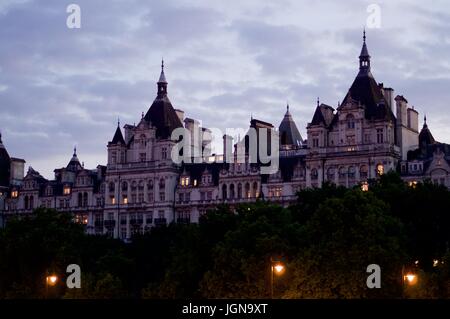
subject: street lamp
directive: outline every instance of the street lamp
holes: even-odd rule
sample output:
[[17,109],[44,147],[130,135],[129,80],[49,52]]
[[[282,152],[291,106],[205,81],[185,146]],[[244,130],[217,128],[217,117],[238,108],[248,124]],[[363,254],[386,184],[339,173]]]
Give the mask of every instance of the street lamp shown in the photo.
[[417,284],[418,280],[418,275],[412,271],[405,271],[405,269],[406,268],[402,267],[402,288],[403,298],[405,298],[405,290],[406,286],[413,286]]
[[276,274],[278,276],[282,275],[285,271],[285,266],[279,261],[275,261],[271,256],[270,261],[271,270],[270,279],[270,296],[272,300],[273,298],[273,293],[274,279],[274,275]]
[[47,275],[46,278],[46,286],[45,297],[47,300],[48,296],[49,286],[53,287],[54,286],[56,285],[58,281],[58,277],[57,276],[53,274],[54,275]]

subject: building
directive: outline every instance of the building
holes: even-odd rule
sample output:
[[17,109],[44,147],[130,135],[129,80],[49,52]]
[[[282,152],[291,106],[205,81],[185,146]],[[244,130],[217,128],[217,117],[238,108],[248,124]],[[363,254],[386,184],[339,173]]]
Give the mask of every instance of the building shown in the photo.
[[[66,167],[55,170],[55,179],[47,180],[30,167],[23,177],[23,160],[10,158],[0,139],[0,188],[4,204],[2,216],[7,217],[31,213],[34,208],[42,206],[70,212],[78,222],[86,225],[87,232],[93,234],[105,234],[126,240],[153,227],[172,223],[196,223],[200,216],[221,202],[233,205],[267,199],[287,206],[295,200],[297,191],[309,187],[319,187],[326,182],[349,187],[358,186],[367,187],[368,179],[375,179],[388,171],[398,171],[411,186],[425,179],[450,187],[450,146],[435,141],[425,121],[422,130],[418,130],[418,113],[401,94],[394,97],[394,90],[376,81],[371,71],[371,60],[364,35],[356,77],[340,103],[334,107],[317,101],[311,121],[306,124],[307,138],[303,139],[288,107],[277,129],[270,123],[251,118],[246,136],[234,140],[231,136],[223,135],[223,155],[210,154],[211,129],[200,127],[198,121],[185,117],[184,112],[173,107],[168,95],[168,85],[162,64],[155,99],[146,114],[143,113],[137,125],[124,125],[122,130],[119,122],[111,141],[107,143],[108,165],[86,170],[80,162],[75,149],[72,157]],[[267,144],[277,156],[279,169],[269,174],[263,171],[265,165],[259,151],[260,146]],[[178,141],[198,141],[181,152],[189,160],[180,162],[173,161]],[[172,141],[171,134],[181,127],[190,134]],[[253,140],[259,147],[254,154],[250,146]],[[272,148],[273,136],[276,136],[277,149]],[[267,130],[278,135],[267,135],[262,134]]]

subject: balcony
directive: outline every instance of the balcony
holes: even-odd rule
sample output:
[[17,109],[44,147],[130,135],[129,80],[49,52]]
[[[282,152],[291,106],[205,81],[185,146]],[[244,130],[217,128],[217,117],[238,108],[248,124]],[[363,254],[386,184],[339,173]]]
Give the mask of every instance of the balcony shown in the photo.
[[96,228],[103,228],[103,220],[95,220],[94,225]]
[[177,223],[180,224],[190,224],[190,218],[188,217],[180,217],[178,218],[177,219]]
[[104,223],[105,227],[108,228],[114,228],[115,226],[116,221],[112,219],[108,219],[110,220],[105,220]]
[[166,218],[155,218],[154,221],[155,225],[158,226],[162,226],[167,224],[167,222]]
[[130,224],[133,225],[142,225],[143,223],[143,219],[139,218],[141,219],[130,219]]

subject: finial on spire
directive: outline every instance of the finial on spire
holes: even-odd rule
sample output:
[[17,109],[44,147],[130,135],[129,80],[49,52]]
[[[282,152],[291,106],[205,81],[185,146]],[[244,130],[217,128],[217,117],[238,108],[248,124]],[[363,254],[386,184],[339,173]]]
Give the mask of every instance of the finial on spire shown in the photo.
[[77,156],[77,152],[76,145],[74,145],[74,150],[73,148],[74,151],[73,156],[76,157]]
[[363,35],[363,41],[365,44],[366,40],[366,33],[365,28],[364,26]]
[[289,111],[289,101],[287,101],[287,111]]
[[120,127],[120,117],[118,117],[117,122],[118,127]]
[[320,100],[318,96],[317,98],[317,106],[321,105],[320,104]]
[[164,60],[162,57],[161,64],[161,71],[164,72]]
[[426,124],[427,118],[425,113],[424,118],[424,123],[426,126],[427,122]]

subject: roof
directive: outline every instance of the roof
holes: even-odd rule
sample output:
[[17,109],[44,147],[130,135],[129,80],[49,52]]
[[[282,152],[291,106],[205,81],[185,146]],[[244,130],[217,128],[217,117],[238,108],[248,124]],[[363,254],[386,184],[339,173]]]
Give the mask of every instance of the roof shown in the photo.
[[314,113],[312,121],[310,124],[313,125],[321,125],[328,126],[332,123],[334,115],[334,108],[328,105],[322,103],[316,107],[315,113]]
[[344,99],[342,104],[348,103],[352,100],[359,102],[365,108],[365,119],[374,119],[395,120],[395,117],[389,105],[385,100],[381,88],[375,80],[370,70],[370,55],[369,55],[365,39],[365,32],[364,34],[364,40],[360,56],[359,55],[360,65],[359,71]]
[[76,149],[76,147],[75,146],[73,155],[66,168],[68,170],[73,171],[77,171],[81,169],[82,169],[82,165],[81,165],[77,156]]
[[279,130],[280,138],[281,145],[292,145],[301,146],[303,140],[299,131],[289,111],[289,104],[287,110],[282,121],[279,126]]
[[158,89],[157,96],[149,109],[145,115],[144,118],[146,121],[151,123],[156,129],[156,137],[159,138],[165,139],[170,137],[173,130],[179,127],[183,127],[181,122],[167,95],[167,81],[164,74],[164,65],[162,61],[162,68],[159,80],[157,84]]
[[1,132],[0,134],[0,187],[2,186],[6,187],[9,186],[10,178],[10,162],[11,160],[9,155],[7,151],[2,142]]
[[118,125],[113,138],[111,142],[113,144],[117,144],[121,143],[122,144],[126,144],[123,137],[121,130],[119,125]]
[[435,144],[436,141],[435,140],[433,136],[426,123],[426,117],[425,120],[423,127],[420,132],[419,135],[419,144],[420,148],[425,148],[429,145]]

